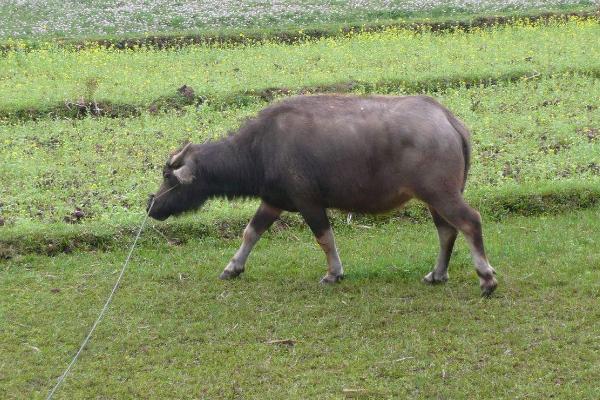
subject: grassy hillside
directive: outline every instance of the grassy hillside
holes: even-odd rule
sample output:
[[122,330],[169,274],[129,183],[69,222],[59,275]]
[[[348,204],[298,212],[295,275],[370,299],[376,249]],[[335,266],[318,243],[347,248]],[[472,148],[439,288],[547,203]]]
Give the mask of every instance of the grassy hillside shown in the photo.
[[[7,168],[2,171],[2,179],[15,184],[2,188],[2,197],[9,202],[4,207],[4,215],[11,220],[20,218],[44,221],[59,221],[75,206],[85,207],[95,218],[110,217],[129,210],[141,212],[145,196],[154,189],[160,178],[160,171],[168,153],[185,140],[200,141],[218,137],[238,127],[243,118],[254,114],[266,104],[262,101],[256,101],[246,106],[229,108],[225,111],[209,106],[187,110],[182,114],[174,112],[155,116],[146,114],[138,118],[120,119],[44,120],[0,127],[0,134],[5,138],[0,147]],[[597,155],[600,150],[600,138],[597,130],[600,123],[599,107],[600,87],[598,80],[578,75],[568,75],[555,78],[544,78],[500,85],[450,89],[442,93],[432,93],[464,120],[473,132],[473,166],[471,170],[469,187],[493,187],[516,183],[523,184],[576,179],[590,182],[599,176]]]
[[[599,24],[591,20],[574,19],[547,25],[522,22],[514,26],[464,32],[418,34],[404,30],[352,34],[347,37],[318,40],[292,46],[276,43],[229,47],[193,46],[178,50],[117,51],[98,47],[82,51],[56,47],[26,52],[9,51],[1,70],[8,84],[1,87],[0,112],[7,118],[0,126],[0,151],[3,161],[0,177],[11,185],[0,186],[3,254],[33,250],[51,253],[59,249],[116,244],[131,230],[142,212],[147,194],[156,189],[166,155],[186,139],[198,142],[222,136],[278,98],[296,93],[332,91],[359,94],[399,94],[426,93],[439,99],[464,120],[473,132],[473,159],[466,197],[488,217],[500,218],[510,213],[535,214],[586,207],[600,202],[600,86],[598,82],[600,47],[596,38]],[[187,224],[213,225],[216,220],[238,228],[251,216],[256,203],[213,201],[199,217],[160,224],[165,231],[180,230],[182,240],[204,228],[181,228]],[[91,117],[89,106],[117,110],[111,119],[106,111]],[[423,210],[414,207],[400,213],[415,218],[424,215]],[[186,82],[196,93],[184,95],[175,90]],[[75,221],[71,215],[79,207],[85,216]],[[582,46],[564,46],[573,39]],[[119,110],[126,110],[131,117],[119,116]]]
[[[407,93],[438,90],[463,84],[486,84],[570,73],[586,74],[597,78],[600,74],[600,46],[597,39],[600,34],[600,26],[596,20],[573,18],[568,22],[558,22],[546,24],[523,21],[511,26],[465,32],[458,30],[444,34],[412,31],[392,28],[382,32],[351,33],[344,37],[312,40],[293,46],[275,42],[230,47],[214,46],[188,46],[181,49],[160,50],[145,48],[124,51],[97,46],[81,50],[48,45],[42,49],[28,51],[12,50],[5,54],[0,65],[0,118],[7,120],[21,120],[45,116],[72,117],[86,113],[117,116],[135,115],[142,111],[178,108],[186,104],[198,104],[205,101],[216,104],[243,104],[253,98],[270,98],[275,93],[285,94],[326,90],[331,91],[396,92]],[[193,87],[194,95],[182,96],[176,91],[184,84]],[[576,41],[578,46],[564,45]]]

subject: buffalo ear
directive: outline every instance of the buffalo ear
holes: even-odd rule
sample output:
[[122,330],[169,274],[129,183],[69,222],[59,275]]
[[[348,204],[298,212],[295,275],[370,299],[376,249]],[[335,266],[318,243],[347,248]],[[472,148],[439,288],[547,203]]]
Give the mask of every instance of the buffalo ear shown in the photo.
[[176,177],[181,184],[187,184],[191,183],[194,179],[195,177],[192,172],[192,171],[189,166],[185,165],[173,171],[174,176]]
[[177,153],[172,156],[168,163],[169,166],[174,168],[179,166],[183,164],[184,158],[191,149],[191,143],[187,143],[181,151]]

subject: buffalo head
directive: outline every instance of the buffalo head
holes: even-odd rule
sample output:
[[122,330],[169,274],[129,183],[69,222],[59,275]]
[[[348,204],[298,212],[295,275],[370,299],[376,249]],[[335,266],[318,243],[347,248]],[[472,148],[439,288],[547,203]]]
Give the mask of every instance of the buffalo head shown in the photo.
[[184,148],[169,158],[163,170],[163,181],[160,187],[156,193],[151,195],[148,201],[147,210],[152,218],[163,221],[172,215],[178,215],[186,211],[200,207],[207,198],[202,192],[202,184],[198,178],[196,161],[194,160],[195,146],[189,142]]

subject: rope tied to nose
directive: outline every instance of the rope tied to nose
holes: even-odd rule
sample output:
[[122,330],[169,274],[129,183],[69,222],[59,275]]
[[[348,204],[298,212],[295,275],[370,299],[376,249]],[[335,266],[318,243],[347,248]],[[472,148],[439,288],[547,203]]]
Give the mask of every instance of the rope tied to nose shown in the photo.
[[155,197],[153,196],[147,210],[141,225],[138,230],[132,245],[115,284],[110,294],[88,334],[85,338],[77,352],[63,373],[58,379],[54,386],[47,396],[46,400],[50,400],[56,391],[65,379],[70,370],[77,360],[90,339],[97,326],[102,319],[120,283],[131,258],[134,249],[145,225],[156,200],[167,193],[176,188],[180,184],[177,184],[166,191]]

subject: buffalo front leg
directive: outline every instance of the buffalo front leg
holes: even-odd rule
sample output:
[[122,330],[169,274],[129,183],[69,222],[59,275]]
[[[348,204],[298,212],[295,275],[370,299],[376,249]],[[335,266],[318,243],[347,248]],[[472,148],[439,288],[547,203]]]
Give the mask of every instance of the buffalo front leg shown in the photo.
[[300,209],[300,212],[313,233],[318,243],[326,256],[328,267],[327,274],[321,279],[321,283],[326,284],[339,282],[343,277],[344,273],[342,264],[336,247],[334,235],[324,208],[316,207],[313,208],[305,207]]
[[453,248],[458,232],[456,228],[450,224],[443,218],[431,207],[429,207],[434,223],[437,229],[440,245],[440,249],[436,264],[433,270],[424,277],[423,281],[430,284],[447,282],[448,278],[448,267]]
[[328,268],[327,274],[321,279],[321,283],[335,283],[340,281],[344,275],[343,268],[336,246],[333,231],[330,227],[319,236],[316,236],[316,239],[323,251],[325,252],[327,260]]
[[273,223],[281,214],[282,210],[271,206],[262,201],[254,216],[244,230],[243,235],[243,240],[241,245],[219,277],[221,279],[229,279],[237,277],[244,271],[246,261],[253,247],[257,243],[261,236]]

